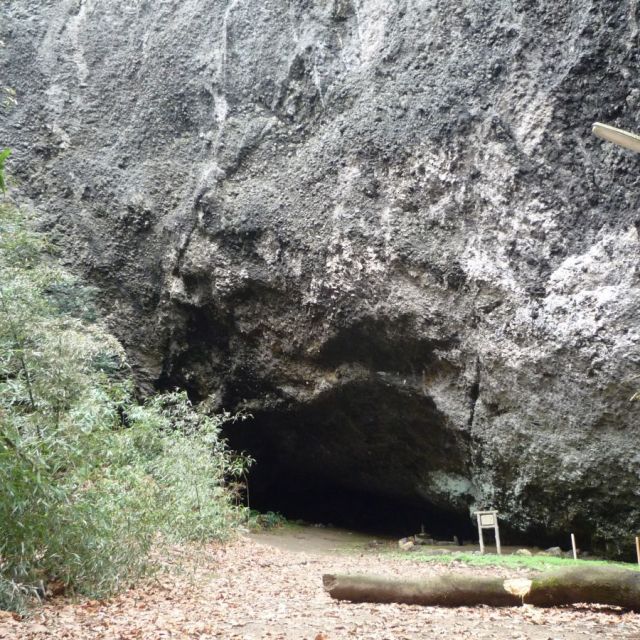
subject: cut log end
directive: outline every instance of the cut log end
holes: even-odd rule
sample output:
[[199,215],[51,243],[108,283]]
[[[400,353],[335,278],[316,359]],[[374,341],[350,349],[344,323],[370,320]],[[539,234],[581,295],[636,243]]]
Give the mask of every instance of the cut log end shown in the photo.
[[324,590],[331,591],[331,589],[335,587],[336,582],[336,578],[334,575],[330,574],[324,574],[322,577]]
[[532,581],[527,579],[506,579],[503,584],[504,589],[510,593],[518,597],[523,598],[528,594],[531,588]]

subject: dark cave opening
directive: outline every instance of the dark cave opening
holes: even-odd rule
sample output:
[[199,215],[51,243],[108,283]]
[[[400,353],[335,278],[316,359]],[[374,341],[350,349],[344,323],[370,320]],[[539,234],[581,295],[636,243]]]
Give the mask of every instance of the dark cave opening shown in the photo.
[[319,524],[347,529],[373,535],[403,537],[425,531],[438,540],[452,541],[455,536],[461,543],[478,539],[470,519],[451,511],[436,507],[418,498],[395,497],[359,489],[336,485],[327,479],[307,476],[281,469],[275,475],[272,468],[260,473],[258,467],[268,465],[268,461],[257,460],[255,471],[249,477],[249,506],[259,512],[275,511],[290,520],[300,520],[310,524]]
[[[469,445],[464,434],[450,429],[446,420],[429,397],[389,385],[378,378],[341,383],[307,402],[255,411],[250,419],[228,425],[223,432],[233,450],[247,453],[256,461],[248,473],[247,504],[258,512],[277,512],[289,520],[333,526],[376,536],[406,537],[424,531],[434,540],[477,544],[478,536],[475,519],[469,512],[475,501],[472,494],[441,492],[439,478],[464,485]],[[519,530],[500,520],[502,546],[536,546],[542,549],[558,546],[567,552],[570,548],[569,537],[561,531],[541,527]],[[583,551],[591,548],[589,532],[572,522],[571,530],[578,534]],[[495,548],[493,531],[485,531],[485,545]]]
[[248,477],[248,504],[254,510],[278,512],[289,519],[340,527],[377,535],[408,536],[424,530],[439,540],[471,540],[477,537],[464,502],[448,506],[446,499],[432,500],[421,489],[432,473],[460,473],[464,468],[464,441],[447,428],[445,420],[429,397],[407,390],[400,390],[376,378],[343,383],[318,396],[308,403],[254,413],[252,419],[230,425],[224,432],[232,449],[246,452],[256,461]]
[[[454,506],[447,503],[447,495],[431,500],[435,489],[429,485],[431,473],[463,477],[468,463],[466,435],[462,430],[451,428],[448,420],[425,390],[425,384],[432,376],[454,376],[458,373],[437,355],[437,350],[451,346],[451,341],[410,340],[412,317],[403,317],[391,326],[368,318],[339,333],[325,344],[319,355],[314,384],[325,385],[322,392],[310,397],[307,380],[292,396],[257,376],[249,362],[236,362],[219,399],[226,407],[238,406],[250,399],[266,408],[252,411],[251,419],[228,425],[224,431],[233,450],[246,452],[257,461],[248,477],[248,506],[258,511],[277,511],[288,519],[327,524],[379,535],[407,536],[425,530],[438,540],[472,540],[476,535],[465,505],[466,496]],[[180,344],[191,346],[186,352],[177,351],[171,367],[167,367],[161,386],[178,385],[187,388],[195,402],[205,397],[205,382],[216,378],[209,361],[224,357],[229,348],[224,316],[209,310],[182,309],[189,328]]]

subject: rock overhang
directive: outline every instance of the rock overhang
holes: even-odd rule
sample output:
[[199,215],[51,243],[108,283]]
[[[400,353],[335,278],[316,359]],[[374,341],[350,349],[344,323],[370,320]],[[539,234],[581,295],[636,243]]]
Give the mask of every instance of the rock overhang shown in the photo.
[[[18,91],[19,105],[0,120],[4,142],[15,148],[15,171],[69,261],[104,290],[103,305],[145,384],[184,385],[198,398],[215,395],[217,405],[231,409],[248,406],[293,426],[294,418],[316,410],[315,428],[330,434],[331,402],[347,406],[356,445],[365,430],[367,408],[358,403],[357,390],[371,397],[388,430],[423,452],[422,471],[401,482],[405,498],[417,494],[452,507],[495,506],[515,531],[578,532],[614,544],[621,531],[637,530],[637,459],[633,447],[639,406],[628,401],[637,386],[638,346],[637,213],[640,195],[636,158],[589,138],[593,120],[632,120],[640,104],[640,91],[630,70],[638,66],[632,15],[603,3],[491,3],[476,6],[378,1],[290,3],[185,1],[148,4],[65,2],[55,5],[16,0],[4,9],[2,62],[7,82]],[[454,443],[450,467],[427,444],[433,425]],[[391,470],[373,479],[363,459],[360,484],[389,486]]]

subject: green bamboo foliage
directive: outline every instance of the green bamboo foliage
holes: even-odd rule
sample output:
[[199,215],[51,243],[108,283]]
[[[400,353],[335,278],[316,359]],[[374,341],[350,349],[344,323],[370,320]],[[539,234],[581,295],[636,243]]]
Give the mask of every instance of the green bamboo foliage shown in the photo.
[[6,186],[5,165],[6,161],[11,154],[11,149],[5,149],[0,152],[0,190],[4,195],[6,192]]
[[98,597],[125,587],[153,568],[148,557],[152,546],[168,541],[223,539],[231,534],[242,515],[229,484],[243,473],[249,460],[230,454],[220,435],[220,425],[232,416],[207,416],[192,406],[184,393],[176,392],[158,396],[141,405],[134,401],[123,349],[98,321],[85,290],[57,265],[45,237],[31,231],[23,216],[14,207],[0,204],[0,607],[20,610],[51,581],[61,582],[70,590]]

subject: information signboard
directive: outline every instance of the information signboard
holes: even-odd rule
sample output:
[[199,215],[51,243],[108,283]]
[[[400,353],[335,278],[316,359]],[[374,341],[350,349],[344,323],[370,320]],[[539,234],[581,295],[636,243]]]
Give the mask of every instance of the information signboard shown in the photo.
[[498,513],[495,509],[488,511],[479,511],[475,513],[477,520],[480,548],[481,553],[484,554],[485,550],[483,535],[483,530],[492,528],[495,532],[495,536],[497,552],[500,556],[501,552],[501,546],[498,523]]

